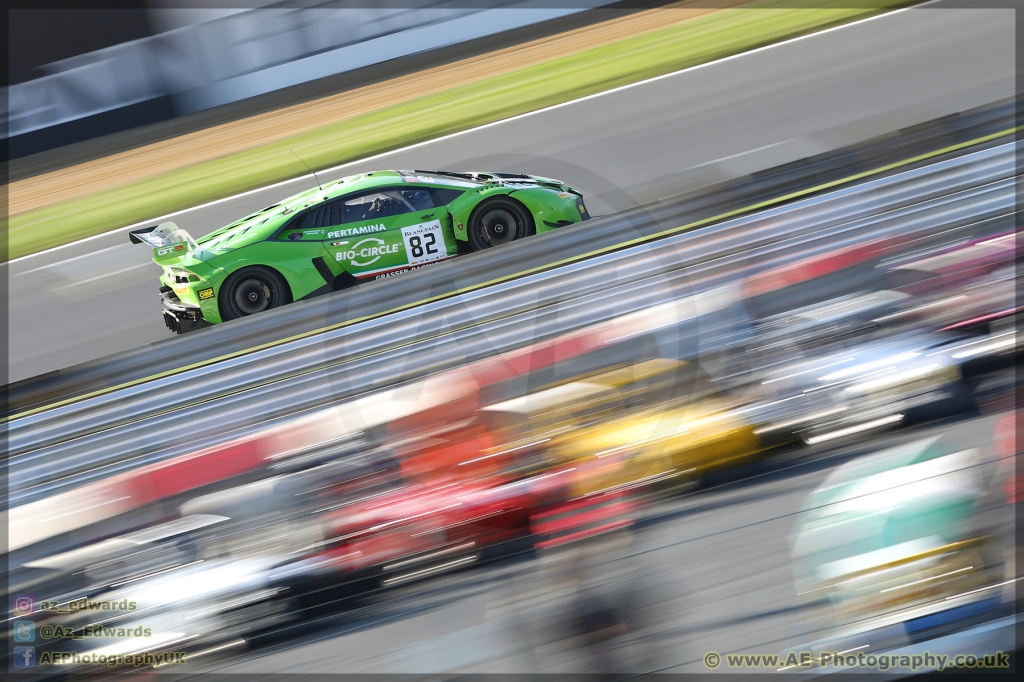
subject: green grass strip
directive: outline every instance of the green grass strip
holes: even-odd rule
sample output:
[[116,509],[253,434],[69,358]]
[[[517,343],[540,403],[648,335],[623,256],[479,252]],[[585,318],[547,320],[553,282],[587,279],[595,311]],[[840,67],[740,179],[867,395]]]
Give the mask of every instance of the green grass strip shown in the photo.
[[433,296],[383,311],[366,315],[201,361],[35,408],[0,419],[0,424],[76,402],[216,363],[392,314],[430,303],[454,297],[508,281],[591,258],[614,251],[650,242],[794,200],[956,151],[1014,134],[1021,128],[1012,128],[905,159],[839,179],[732,210],[704,219],[649,235],[640,237],[551,263],[530,268],[457,290]]
[[314,168],[325,168],[366,157],[715,60],[913,3],[915,0],[865,0],[834,8],[808,7],[794,0],[766,0],[746,6],[715,11],[668,27],[349,118],[266,145],[164,173],[11,218],[9,222],[8,258],[14,258],[306,174],[289,151],[293,150]]

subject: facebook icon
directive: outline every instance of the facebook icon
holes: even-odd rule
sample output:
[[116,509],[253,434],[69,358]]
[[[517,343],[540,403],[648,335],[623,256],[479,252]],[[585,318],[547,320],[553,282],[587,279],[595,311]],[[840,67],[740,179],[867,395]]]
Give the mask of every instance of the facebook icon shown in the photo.
[[34,647],[20,646],[14,648],[14,668],[31,668],[35,666],[35,654]]

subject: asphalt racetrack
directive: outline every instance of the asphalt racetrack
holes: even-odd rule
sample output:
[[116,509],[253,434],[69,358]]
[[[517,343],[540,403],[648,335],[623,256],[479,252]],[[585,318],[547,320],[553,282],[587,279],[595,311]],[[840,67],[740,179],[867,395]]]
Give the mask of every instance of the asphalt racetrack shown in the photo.
[[[889,132],[1014,96],[1014,24],[1007,10],[939,9],[935,3],[846,27],[444,139],[322,174],[321,181],[380,168],[518,171],[559,178],[585,191],[593,215],[605,214],[842,147]],[[159,269],[150,261],[150,249],[130,244],[124,231],[9,263],[9,381],[15,381],[168,338],[157,299]],[[197,237],[313,184],[306,176],[286,185],[252,193],[170,218]],[[154,352],[173,353],[173,342],[155,347]]]
[[[382,602],[323,619],[320,628],[304,636],[261,649],[229,648],[192,658],[184,667],[161,670],[177,680],[212,672],[240,674],[255,681],[266,675],[333,672],[404,674],[647,672],[707,673],[703,660],[706,653],[776,653],[810,643],[821,635],[812,628],[795,585],[789,543],[803,500],[839,466],[854,458],[940,433],[984,449],[985,475],[993,472],[991,441],[996,415],[988,415],[871,436],[864,434],[841,441],[784,452],[709,482],[701,490],[655,506],[631,537],[606,536],[588,550],[572,549],[465,570],[388,592]],[[581,602],[585,604],[602,603],[620,607],[626,628],[599,646],[589,647],[570,637],[572,617]]]

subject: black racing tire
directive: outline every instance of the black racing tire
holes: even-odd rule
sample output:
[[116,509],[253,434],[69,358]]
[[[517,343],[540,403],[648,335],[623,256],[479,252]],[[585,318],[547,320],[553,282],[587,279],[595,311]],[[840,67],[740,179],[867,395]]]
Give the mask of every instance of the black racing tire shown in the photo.
[[250,266],[232,273],[224,282],[219,295],[219,306],[222,319],[226,321],[240,318],[282,306],[290,302],[290,292],[287,284],[281,275],[271,268],[260,266]]
[[512,242],[535,233],[535,224],[528,210],[518,201],[505,197],[496,197],[483,202],[472,211],[468,223],[468,242],[472,251],[479,251]]

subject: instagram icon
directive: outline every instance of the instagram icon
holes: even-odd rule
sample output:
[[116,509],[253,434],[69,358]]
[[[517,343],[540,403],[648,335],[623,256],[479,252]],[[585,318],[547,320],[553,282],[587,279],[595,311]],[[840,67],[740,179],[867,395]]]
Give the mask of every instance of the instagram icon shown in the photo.
[[14,613],[17,615],[28,615],[34,612],[35,603],[32,596],[24,595],[17,595],[14,600]]

